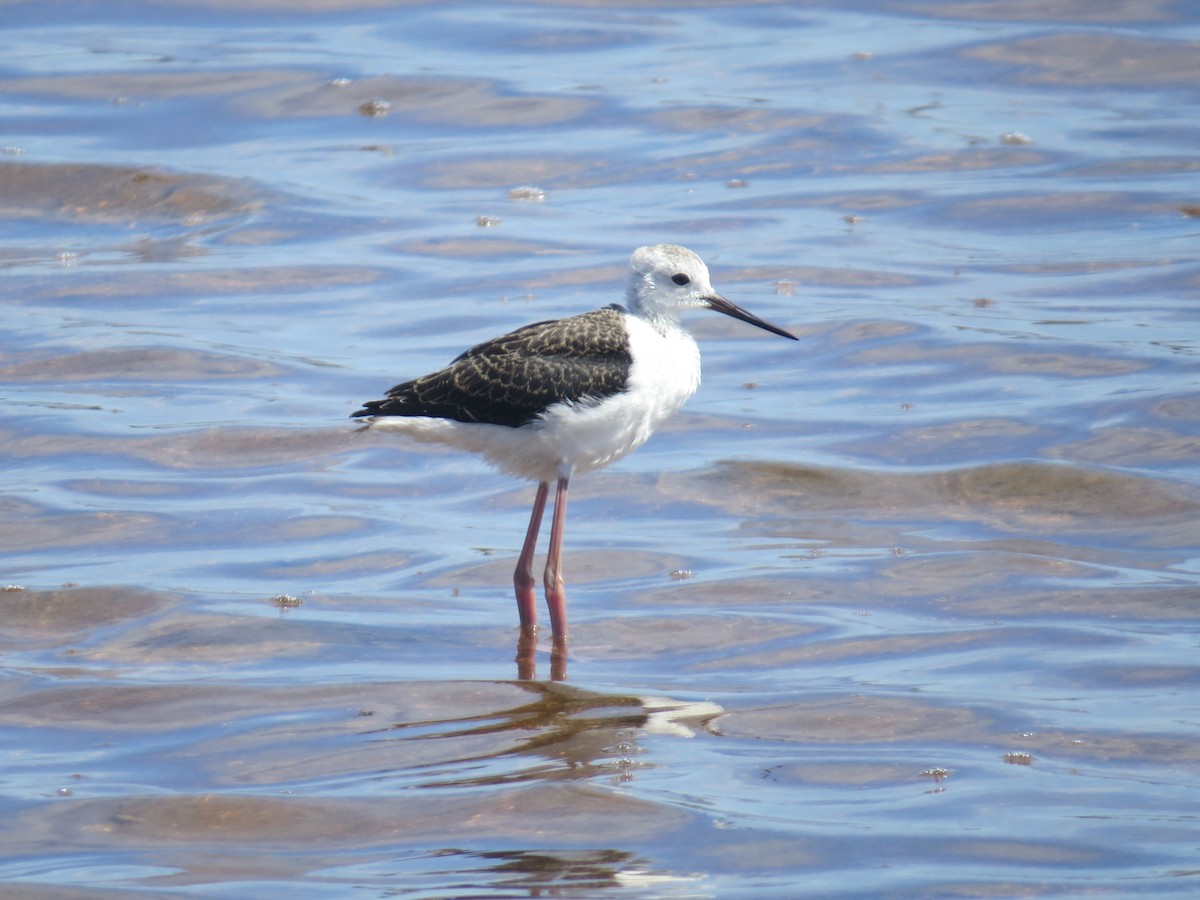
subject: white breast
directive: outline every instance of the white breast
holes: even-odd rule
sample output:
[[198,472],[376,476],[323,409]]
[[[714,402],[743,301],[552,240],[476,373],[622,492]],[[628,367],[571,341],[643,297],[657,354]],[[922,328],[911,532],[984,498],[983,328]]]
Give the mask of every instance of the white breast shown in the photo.
[[592,406],[558,404],[549,408],[543,416],[542,432],[549,446],[557,449],[556,467],[559,473],[567,475],[594,470],[620,459],[638,447],[697,390],[700,380],[700,355],[694,340],[680,328],[665,336],[639,318],[630,316],[626,319],[633,362],[626,391],[609,397]]

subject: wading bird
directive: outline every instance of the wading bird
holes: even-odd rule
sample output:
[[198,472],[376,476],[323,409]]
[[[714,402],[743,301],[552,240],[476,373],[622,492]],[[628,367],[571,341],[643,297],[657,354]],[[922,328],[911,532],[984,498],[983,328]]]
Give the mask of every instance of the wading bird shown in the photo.
[[711,309],[796,341],[794,335],[751,314],[713,291],[707,267],[696,254],[680,246],[662,244],[638,248],[632,255],[624,307],[617,304],[571,317],[531,324],[468,349],[440,371],[394,386],[382,400],[368,401],[351,416],[368,418],[372,429],[402,432],[417,440],[439,442],[479,454],[501,471],[538,482],[532,512],[513,578],[523,636],[536,631],[537,611],[533,558],[551,481],[557,484],[544,584],[556,654],[565,654],[567,639],[566,598],[561,557],[569,479],[610,464],[638,447],[697,390],[702,375],[698,345],[679,322],[682,311]]

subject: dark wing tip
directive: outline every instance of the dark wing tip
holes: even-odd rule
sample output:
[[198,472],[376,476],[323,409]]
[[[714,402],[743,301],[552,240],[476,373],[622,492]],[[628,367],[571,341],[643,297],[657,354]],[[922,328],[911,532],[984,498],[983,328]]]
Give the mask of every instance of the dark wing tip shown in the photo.
[[375,416],[380,414],[381,407],[388,402],[385,400],[378,400],[374,401],[369,401],[364,403],[362,408],[350,414],[349,418],[370,417]]

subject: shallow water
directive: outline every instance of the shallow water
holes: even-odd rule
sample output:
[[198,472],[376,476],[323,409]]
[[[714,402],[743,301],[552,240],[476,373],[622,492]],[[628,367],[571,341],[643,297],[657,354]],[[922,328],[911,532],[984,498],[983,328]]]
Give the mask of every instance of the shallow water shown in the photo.
[[[736,4],[241,2],[5,3],[0,79],[3,308],[0,389],[3,678],[0,682],[0,897],[124,897],[763,897],[1194,896],[1200,889],[1200,639],[1200,155],[1200,13],[1172,2]],[[798,346],[715,316],[689,319],[705,354],[705,384],[680,415],[627,461],[574,482],[565,560],[574,633],[568,666],[518,673],[511,575],[533,492],[465,456],[360,430],[345,418],[362,401],[499,331],[618,300],[628,252],[656,240],[684,243],[705,257],[723,294],[801,336]]]

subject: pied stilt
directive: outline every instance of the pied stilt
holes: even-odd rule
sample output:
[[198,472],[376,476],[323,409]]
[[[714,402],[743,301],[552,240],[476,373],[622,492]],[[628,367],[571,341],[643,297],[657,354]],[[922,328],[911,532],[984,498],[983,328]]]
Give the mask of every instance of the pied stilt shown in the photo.
[[567,635],[566,600],[561,555],[569,481],[573,476],[603,467],[635,450],[698,389],[701,375],[699,348],[680,323],[681,311],[709,308],[795,341],[794,335],[751,314],[714,291],[705,263],[684,247],[662,244],[638,248],[632,255],[625,306],[615,305],[574,316],[531,324],[466,350],[444,369],[391,388],[385,399],[368,402],[351,416],[369,418],[371,428],[402,432],[417,440],[439,442],[480,454],[500,470],[538,483],[526,536],[513,577],[522,633],[528,636],[535,632],[537,619],[533,557],[551,481],[557,485],[544,583],[556,653],[565,654]]

